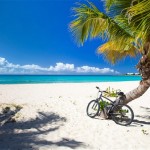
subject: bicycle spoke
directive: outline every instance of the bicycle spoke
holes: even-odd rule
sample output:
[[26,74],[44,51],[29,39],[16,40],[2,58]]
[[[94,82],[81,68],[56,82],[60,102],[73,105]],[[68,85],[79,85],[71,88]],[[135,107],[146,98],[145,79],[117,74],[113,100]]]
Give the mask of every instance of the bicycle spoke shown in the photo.
[[113,113],[111,114],[114,121],[118,124],[123,125],[127,125],[131,124],[132,121],[134,116],[132,109],[128,106],[126,105],[117,105],[119,106],[115,106],[113,110]]
[[95,118],[96,114],[97,116],[100,109],[99,103],[95,100],[93,100],[88,104],[87,109],[87,114],[88,116],[93,118],[94,116]]

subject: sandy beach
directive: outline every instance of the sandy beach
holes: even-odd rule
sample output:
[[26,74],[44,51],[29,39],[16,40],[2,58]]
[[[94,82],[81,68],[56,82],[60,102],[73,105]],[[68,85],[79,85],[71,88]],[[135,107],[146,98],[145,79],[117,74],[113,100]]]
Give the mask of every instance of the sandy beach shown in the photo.
[[[0,85],[0,119],[1,123],[0,132],[0,150],[24,150],[28,149],[41,150],[67,150],[71,149],[84,150],[121,150],[150,150],[150,89],[141,97],[129,104],[133,109],[135,116],[133,123],[129,126],[121,126],[116,124],[111,120],[103,120],[102,118],[98,117],[94,119],[89,118],[86,114],[86,108],[89,101],[96,98],[97,94],[97,89],[94,87],[99,86],[103,90],[110,86],[111,88],[120,89],[126,93],[138,86],[138,82],[109,82],[101,83],[68,83],[46,84],[28,84]],[[13,113],[11,115],[11,121],[9,120],[10,115],[4,117],[3,115],[5,107],[11,107]],[[7,122],[3,121],[7,119]]]

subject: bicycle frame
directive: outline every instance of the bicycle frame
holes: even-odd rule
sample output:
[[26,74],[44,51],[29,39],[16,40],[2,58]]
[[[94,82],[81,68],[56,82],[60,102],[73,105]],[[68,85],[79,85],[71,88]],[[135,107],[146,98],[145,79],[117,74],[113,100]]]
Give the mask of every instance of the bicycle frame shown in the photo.
[[[98,95],[96,99],[92,100],[88,103],[87,110],[87,115],[92,118],[94,118],[96,116],[100,116],[102,111],[103,112],[102,117],[111,119],[110,118],[116,123],[120,125],[125,125],[123,126],[129,125],[131,124],[134,118],[134,114],[132,109],[127,105],[123,104],[116,104],[115,100],[113,100],[104,95],[103,93],[105,93],[110,94],[106,91],[102,91],[98,88],[100,87],[96,87],[99,91],[98,90]],[[118,98],[122,98],[119,96],[124,96],[124,93],[122,92],[118,92]],[[105,103],[100,103],[103,102]]]
[[104,103],[104,99],[108,100],[111,104],[112,105],[114,106],[113,101],[107,97],[103,96],[103,92],[99,91],[98,93],[100,93],[100,96],[96,99],[99,103],[99,101],[103,101]]

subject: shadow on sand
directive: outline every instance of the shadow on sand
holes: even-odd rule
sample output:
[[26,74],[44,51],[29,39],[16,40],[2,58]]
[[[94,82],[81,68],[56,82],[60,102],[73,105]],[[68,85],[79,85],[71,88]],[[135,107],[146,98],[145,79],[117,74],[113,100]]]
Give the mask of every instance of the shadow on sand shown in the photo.
[[146,125],[150,125],[150,115],[149,117],[150,112],[150,108],[146,107],[141,107],[139,108],[143,109],[145,114],[148,114],[146,115],[136,115],[135,117],[139,119],[134,119],[133,122],[135,124],[142,125],[140,126]]
[[[14,110],[16,111],[10,113],[10,115],[5,116],[5,120],[7,120],[8,121],[0,125],[0,149],[3,150],[7,149],[11,150],[26,149],[38,149],[42,147],[46,148],[47,149],[51,149],[51,147],[59,147],[63,146],[64,147],[68,147],[73,149],[84,146],[82,142],[74,140],[75,139],[62,138],[58,141],[56,142],[49,140],[51,139],[42,138],[45,136],[54,132],[60,128],[67,121],[66,118],[60,116],[54,113],[48,113],[38,112],[38,117],[34,120],[29,120],[24,122],[20,122],[10,121],[9,117],[10,118],[18,112],[20,110]],[[0,114],[0,122],[4,122],[4,114]],[[55,135],[58,136],[60,135]]]

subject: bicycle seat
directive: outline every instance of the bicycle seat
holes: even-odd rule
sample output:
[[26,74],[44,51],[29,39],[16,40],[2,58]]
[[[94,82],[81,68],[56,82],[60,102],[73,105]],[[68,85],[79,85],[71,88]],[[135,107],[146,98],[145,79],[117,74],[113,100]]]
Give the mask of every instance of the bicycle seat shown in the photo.
[[121,96],[125,95],[124,92],[117,92],[117,95]]

